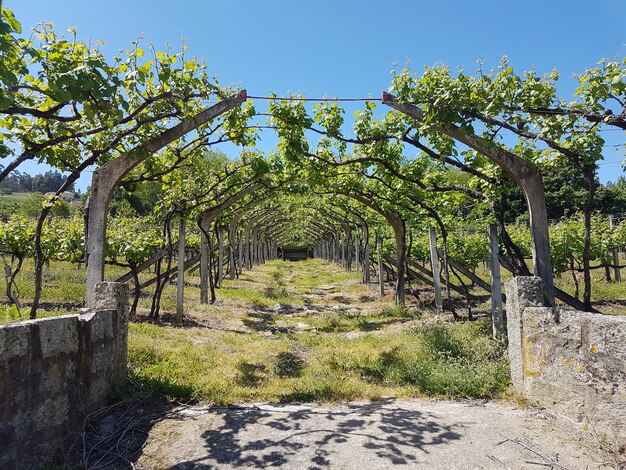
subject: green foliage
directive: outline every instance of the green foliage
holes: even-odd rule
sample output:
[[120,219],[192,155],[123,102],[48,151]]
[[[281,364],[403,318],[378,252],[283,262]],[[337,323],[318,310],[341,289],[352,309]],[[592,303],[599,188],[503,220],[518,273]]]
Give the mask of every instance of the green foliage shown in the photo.
[[[506,229],[511,239],[520,249],[524,257],[528,258],[532,256],[532,247],[530,233],[528,226],[523,224],[515,224],[507,227]],[[499,249],[502,251],[502,247]]]
[[136,218],[113,218],[110,222],[107,234],[107,255],[113,257],[122,257],[130,264],[136,266],[149,258],[156,250],[162,246],[163,241],[157,228],[149,219],[134,217]]
[[[550,231],[551,253],[555,274],[560,274],[575,266],[579,269],[583,264],[584,233],[584,224],[582,215],[578,214],[574,217],[563,220],[552,226]],[[614,240],[607,221],[603,216],[595,215],[592,220],[592,228],[589,261],[610,262],[607,250],[615,245]]]
[[77,216],[67,219],[61,219],[53,218],[51,222],[45,225],[42,232],[42,249],[45,259],[50,260],[63,260],[76,263],[84,260],[84,222],[82,218]]
[[9,323],[20,320],[21,319],[21,315],[16,305],[9,305],[11,306],[4,305],[0,305],[0,324]]
[[34,252],[34,238],[35,228],[33,223],[29,220],[23,217],[17,216],[12,216],[8,221],[0,225],[0,251],[21,258],[32,256]]
[[459,235],[455,234],[448,237],[447,244],[448,255],[462,264],[468,269],[473,270],[477,268],[479,263],[487,261],[489,257],[489,252],[488,243],[486,235],[472,234]]

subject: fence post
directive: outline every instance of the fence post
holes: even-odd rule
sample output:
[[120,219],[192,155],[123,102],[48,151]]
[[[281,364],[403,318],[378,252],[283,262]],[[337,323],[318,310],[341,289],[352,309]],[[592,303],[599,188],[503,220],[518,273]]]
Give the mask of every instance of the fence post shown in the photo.
[[436,243],[437,243],[435,230],[432,226],[429,230],[430,251],[433,279],[434,283],[435,301],[435,305],[437,310],[442,312],[442,298],[441,287],[440,266]]
[[369,230],[368,226],[364,222],[363,227],[363,236],[364,234],[363,243],[364,247],[363,256],[363,283],[370,283],[370,258],[369,235]]
[[179,220],[179,233],[178,256],[177,290],[176,313],[178,322],[182,323],[183,319],[184,301],[184,274],[185,252],[185,221],[182,213]]
[[499,339],[505,339],[505,333],[504,316],[502,308],[502,296],[501,277],[499,259],[499,253],[498,232],[496,224],[490,224],[488,232],[489,244],[489,262],[490,278],[491,300],[492,325],[494,338]]
[[378,237],[377,240],[378,262],[378,273],[380,292],[380,296],[382,297],[385,295],[384,288],[383,265],[382,250],[383,245],[383,241],[382,237]]
[[217,287],[221,287],[222,283],[223,273],[224,251],[223,234],[223,228],[220,226],[218,229],[218,268],[216,284]]
[[208,239],[202,229],[200,234],[201,242],[200,272],[200,302],[203,304],[209,304],[209,291],[208,287],[209,283],[209,258]]
[[[621,274],[619,266],[619,251],[617,247],[612,250],[614,269],[614,278],[615,282],[621,282]],[[609,215],[609,221],[610,229],[613,230],[614,228],[614,219],[613,215]]]
[[359,270],[360,262],[360,242],[358,234],[355,237],[355,267],[357,271]]

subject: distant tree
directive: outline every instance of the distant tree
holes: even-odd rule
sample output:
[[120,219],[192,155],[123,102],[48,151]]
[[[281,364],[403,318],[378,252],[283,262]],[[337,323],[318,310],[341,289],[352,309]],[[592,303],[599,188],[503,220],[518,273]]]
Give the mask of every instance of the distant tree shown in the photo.
[[[556,165],[542,170],[546,196],[546,205],[549,219],[559,219],[583,211],[586,203],[587,193],[587,183],[581,171],[575,167],[567,165]],[[622,176],[615,182],[610,182],[603,186],[596,177],[597,192],[594,210],[605,214],[626,213],[626,178]],[[504,199],[499,205],[503,208],[507,222],[513,222],[527,217],[525,204],[521,192],[513,186]]]
[[[59,171],[47,171],[46,173],[33,176],[32,181],[31,191],[44,193],[51,192],[56,192],[62,185],[65,181],[66,178]],[[66,189],[72,192],[74,184],[73,183]]]
[[[65,180],[65,176],[61,172],[51,170],[41,174],[32,175],[25,173],[21,173],[18,171],[14,171],[2,181],[0,181],[0,189],[7,189],[13,192],[38,192],[43,193],[52,192],[56,192]],[[66,190],[73,191],[75,184],[70,184]]]
[[607,214],[615,214],[626,213],[626,176],[620,176],[616,182],[610,182],[605,185],[598,188],[597,201],[597,207],[600,212]]

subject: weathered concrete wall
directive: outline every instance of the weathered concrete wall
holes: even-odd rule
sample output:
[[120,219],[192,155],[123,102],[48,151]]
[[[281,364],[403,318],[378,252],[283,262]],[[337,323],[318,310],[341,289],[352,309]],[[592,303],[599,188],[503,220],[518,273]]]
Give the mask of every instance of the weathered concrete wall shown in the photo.
[[543,308],[542,282],[537,277],[518,277],[507,282],[507,317],[511,374],[515,387],[529,398],[573,420],[584,431],[595,432],[602,440],[607,439],[615,445],[616,450],[626,452],[626,317],[603,315],[563,309]]
[[98,284],[94,290],[95,303],[90,312],[80,315],[71,315],[27,321],[0,327],[0,468],[33,468],[61,454],[67,437],[71,432],[81,430],[86,416],[107,404],[111,394],[124,385],[127,371],[128,289],[125,284],[104,282]]

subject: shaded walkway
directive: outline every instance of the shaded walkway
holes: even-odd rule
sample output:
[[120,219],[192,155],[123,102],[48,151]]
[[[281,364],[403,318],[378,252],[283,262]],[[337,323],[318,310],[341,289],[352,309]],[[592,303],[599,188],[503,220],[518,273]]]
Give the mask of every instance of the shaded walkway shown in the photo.
[[550,468],[558,469],[609,468],[600,452],[582,445],[552,418],[494,403],[469,402],[465,403],[424,400],[399,401],[387,399],[371,403],[335,406],[297,405],[252,405],[212,410],[201,406],[187,408],[156,424],[151,431],[136,468],[151,469],[267,468],[312,469],[328,468],[369,470],[394,467],[436,469],[491,468],[495,469]]

